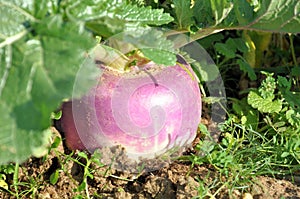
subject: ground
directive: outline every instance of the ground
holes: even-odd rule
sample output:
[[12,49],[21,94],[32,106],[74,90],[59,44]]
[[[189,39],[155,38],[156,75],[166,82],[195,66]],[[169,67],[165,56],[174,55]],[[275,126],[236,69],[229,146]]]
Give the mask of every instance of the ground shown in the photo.
[[[268,176],[262,176],[254,177],[248,185],[243,187],[238,187],[231,191],[226,188],[219,179],[226,182],[226,178],[222,178],[211,165],[196,165],[192,167],[189,162],[176,161],[161,169],[137,176],[117,171],[104,166],[100,166],[95,163],[90,164],[90,168],[93,168],[92,178],[87,178],[87,186],[80,189],[80,184],[82,183],[84,175],[84,167],[78,163],[86,164],[83,158],[79,159],[76,152],[72,156],[73,159],[63,154],[70,153],[61,144],[54,150],[52,150],[46,158],[32,158],[20,166],[18,191],[21,198],[57,199],[66,198],[86,198],[88,194],[90,198],[134,198],[138,199],[147,198],[176,198],[180,199],[191,198],[220,198],[224,199],[228,198],[257,199],[283,199],[296,199],[300,198],[300,192],[299,179],[278,179]],[[15,198],[2,188],[0,195],[1,199]],[[50,177],[57,170],[58,174],[56,182],[51,181]],[[13,177],[8,175],[6,181],[8,184],[12,184]],[[15,190],[12,185],[11,190]],[[79,160],[78,162],[72,160]]]

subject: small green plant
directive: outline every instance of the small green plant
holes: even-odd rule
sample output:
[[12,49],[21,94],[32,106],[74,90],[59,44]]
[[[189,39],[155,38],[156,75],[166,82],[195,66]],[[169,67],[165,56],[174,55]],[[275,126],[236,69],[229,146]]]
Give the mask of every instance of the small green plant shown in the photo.
[[[288,79],[282,76],[274,77],[274,74],[262,72],[265,77],[258,88],[251,89],[246,97],[241,100],[232,99],[232,113],[228,113],[228,118],[220,127],[222,134],[221,142],[217,144],[205,139],[200,141],[196,148],[197,153],[189,156],[189,160],[195,165],[210,164],[220,173],[218,188],[225,187],[230,191],[237,189],[244,191],[248,190],[253,178],[259,175],[271,175],[271,176],[288,174],[293,176],[293,171],[298,171],[300,162],[299,107],[299,93],[293,91],[293,79]],[[199,193],[204,194],[208,193],[208,188],[200,184]],[[207,137],[207,129],[202,125],[200,129]],[[220,189],[209,190],[215,193]],[[226,182],[222,181],[222,177],[226,177]]]
[[15,168],[14,164],[11,163],[6,165],[1,165],[0,168],[0,188],[4,189],[5,190],[9,190],[8,184],[6,183],[7,175],[10,175],[14,173]]
[[[85,194],[88,199],[90,198],[90,194],[88,190],[88,178],[92,179],[94,178],[93,173],[95,170],[91,168],[91,164],[93,163],[100,167],[105,166],[100,162],[101,154],[97,151],[95,151],[90,157],[84,152],[78,152],[78,158],[82,159],[84,163],[81,161],[77,159],[74,160],[75,162],[83,167],[83,179],[79,186],[73,191],[78,192],[86,191],[85,192]],[[78,198],[82,197],[79,195],[77,195]]]
[[[217,57],[219,57],[218,60],[222,60],[218,63],[219,67],[228,67],[228,62],[230,61],[230,64],[234,64],[232,62],[236,63],[239,66],[240,70],[247,74],[251,81],[252,80],[256,80],[257,76],[256,75],[253,67],[249,64],[250,60],[245,57],[244,55],[250,51],[251,51],[251,46],[247,43],[248,41],[242,38],[234,38],[230,37],[224,42],[217,42],[213,45],[218,54]],[[223,57],[219,58],[221,54]]]
[[[300,147],[299,127],[300,103],[299,101],[300,97],[299,93],[293,91],[293,79],[288,79],[282,76],[272,77],[275,75],[265,72],[261,72],[267,77],[262,82],[259,88],[250,90],[248,96],[243,100],[238,102],[234,100],[233,109],[236,115],[232,115],[232,119],[234,122],[241,123],[248,132],[247,134],[250,144],[260,143],[260,149],[269,154],[274,166],[282,165],[284,167],[291,169],[297,166],[300,160]],[[272,147],[274,151],[270,150]]]

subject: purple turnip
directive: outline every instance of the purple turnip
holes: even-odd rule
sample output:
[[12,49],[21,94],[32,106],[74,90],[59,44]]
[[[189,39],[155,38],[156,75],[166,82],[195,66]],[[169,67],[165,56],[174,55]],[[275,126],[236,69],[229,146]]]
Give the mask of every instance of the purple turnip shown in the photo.
[[63,104],[62,111],[61,125],[64,132],[67,146],[71,149],[76,149],[93,151],[98,148],[120,145],[125,149],[128,157],[138,160],[140,158],[152,158],[162,154],[168,150],[181,147],[192,142],[195,138],[198,125],[200,121],[201,111],[201,97],[198,85],[197,78],[192,69],[182,57],[177,56],[177,65],[166,67],[150,62],[142,66],[134,67],[130,72],[120,73],[104,68],[98,84],[93,88],[83,97]]

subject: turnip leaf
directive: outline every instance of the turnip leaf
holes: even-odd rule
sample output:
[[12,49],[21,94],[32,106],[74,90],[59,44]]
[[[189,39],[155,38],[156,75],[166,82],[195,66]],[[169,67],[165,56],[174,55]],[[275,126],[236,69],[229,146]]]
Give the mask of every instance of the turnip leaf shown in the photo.
[[158,64],[162,64],[168,66],[172,66],[176,64],[176,55],[173,53],[172,52],[161,49],[161,50],[150,48],[146,48],[141,50],[145,56],[146,57],[152,60],[156,63]]
[[39,156],[47,154],[48,149],[47,149],[49,137],[51,136],[51,132],[48,130],[41,131],[32,129],[33,130],[24,129],[19,126],[19,122],[24,122],[25,125],[28,120],[34,120],[30,123],[38,122],[35,117],[32,117],[29,112],[22,114],[28,114],[26,119],[22,121],[17,121],[15,115],[19,113],[15,113],[0,99],[0,114],[1,112],[0,129],[1,133],[0,134],[0,164],[5,164],[11,161],[18,162],[22,162],[32,155]]
[[[226,29],[244,29],[265,31],[287,33],[300,33],[300,2],[297,0],[266,0],[261,2],[256,5],[253,5],[249,2],[245,0],[236,0],[231,4],[228,2],[223,4],[219,3],[218,6],[211,6],[214,4],[208,3],[196,3],[194,7],[193,6],[196,21],[195,23],[200,29],[193,35],[191,37],[196,40],[223,30]],[[205,9],[207,16],[202,16]],[[228,5],[233,5],[233,9],[229,10],[230,6]],[[222,13],[227,13],[227,15],[219,15]],[[213,9],[210,12],[208,8]]]
[[0,41],[3,40],[7,39],[7,38],[25,30],[25,28],[22,24],[27,18],[24,14],[16,10],[16,9],[13,5],[8,2],[1,2],[0,0],[0,14],[1,12],[0,22],[1,26],[0,27]]
[[193,18],[193,11],[191,8],[191,2],[186,0],[174,0],[174,4],[176,19],[177,24],[179,29],[182,29],[189,28],[190,25],[194,23]]
[[300,1],[296,0],[292,0],[288,1],[284,0],[266,0],[261,2],[261,8],[259,9],[255,18],[251,23],[246,26],[251,29],[264,30],[268,31],[283,32],[296,33],[300,32]]
[[130,22],[139,23],[143,25],[161,25],[166,24],[174,20],[173,19],[168,13],[163,13],[163,9],[153,9],[150,7],[139,7],[135,5],[127,4],[125,4],[118,9],[122,11],[116,14],[116,17],[127,22]]
[[127,43],[131,44],[144,53],[144,56],[158,64],[163,64],[167,66],[170,66],[175,65],[176,61],[175,51],[174,43],[170,40],[169,40],[164,36],[163,32],[157,29],[149,28],[145,28],[139,27],[141,28],[131,29],[120,34],[118,38],[119,39]]
[[[92,47],[94,43],[90,36],[87,32],[80,33],[77,25],[72,23],[66,24],[62,22],[61,17],[58,15],[54,17],[50,17],[37,23],[32,22],[32,27],[39,36],[29,35],[3,47],[0,52],[0,102],[1,106],[0,111],[0,142],[1,146],[0,155],[0,164],[11,161],[18,162],[22,162],[31,155],[40,156],[45,154],[48,144],[50,120],[51,112],[56,109],[64,98],[71,98],[76,75],[84,59],[84,52]],[[87,87],[82,92],[87,91]]]
[[214,26],[219,24],[228,16],[231,11],[233,7],[233,3],[229,1],[225,0],[221,0],[217,1],[213,0],[210,0],[211,8],[212,12],[215,22]]
[[153,9],[150,7],[139,7],[136,5],[128,4],[121,0],[105,0],[100,2],[93,0],[88,2],[76,3],[71,5],[67,8],[68,12],[75,18],[86,22],[87,26],[98,33],[102,34],[104,28],[107,36],[118,33],[123,31],[126,25],[130,24],[141,25],[161,25],[166,24],[174,20],[168,13],[164,13],[162,9]]

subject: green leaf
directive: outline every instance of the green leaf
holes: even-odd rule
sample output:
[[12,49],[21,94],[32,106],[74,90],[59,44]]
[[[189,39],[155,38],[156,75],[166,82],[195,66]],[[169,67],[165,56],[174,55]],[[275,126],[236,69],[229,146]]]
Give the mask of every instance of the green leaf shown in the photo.
[[202,63],[196,62],[192,64],[193,68],[194,69],[200,74],[201,78],[202,81],[207,82],[215,80],[218,77],[219,73],[218,67],[216,65],[203,62]]
[[247,0],[234,0],[234,7],[236,19],[238,20],[239,25],[244,25],[248,24],[253,20],[254,12],[253,8]]
[[288,105],[294,109],[299,109],[300,111],[300,94],[298,93],[294,93],[284,88],[283,90],[283,88],[279,88],[280,92],[282,93],[282,97],[288,104]]
[[241,51],[242,52],[247,52],[248,50],[248,48],[244,40],[240,38],[234,38],[236,39],[230,38],[228,39],[227,39],[225,43],[220,43],[222,42],[217,43],[214,45],[216,49],[220,54],[224,55],[227,59],[231,59],[237,56],[236,54],[237,50]]
[[221,23],[229,14],[231,11],[233,7],[233,3],[227,0],[217,0],[219,1],[214,0],[210,0],[212,12],[214,17],[215,23],[215,25],[217,25]]
[[231,48],[236,49],[242,52],[247,52],[249,50],[248,47],[245,42],[242,38],[230,38],[226,40],[226,44],[231,47]]
[[117,35],[117,37],[119,40],[132,45],[137,49],[139,49],[144,55],[146,57],[158,64],[163,64],[167,66],[171,66],[175,65],[176,61],[176,52],[174,48],[174,43],[170,40],[167,39],[163,34],[163,32],[153,28],[137,28],[139,29],[128,30],[130,31],[125,31],[121,34]]
[[300,0],[288,0],[290,1],[282,0],[266,0],[261,2],[261,7],[258,11],[256,17],[247,27],[251,29],[265,30],[270,31],[279,32],[283,32],[296,33],[300,32]]
[[253,68],[246,62],[240,59],[239,60],[238,58],[237,63],[240,67],[240,71],[241,70],[248,74],[248,78],[249,77],[251,81],[253,81],[257,79],[257,77]]
[[49,1],[47,0],[34,0],[34,7],[33,11],[35,18],[39,19],[43,19],[43,17],[44,17],[48,14],[49,10],[47,9],[51,6],[54,6],[54,2],[49,3]]
[[[80,192],[86,189],[86,185],[87,185],[86,181],[84,181],[73,191]],[[79,198],[80,198],[80,197],[79,196]],[[83,197],[82,196],[82,198],[83,198]]]
[[213,14],[211,10],[211,6],[210,1],[195,1],[195,5],[193,6],[193,10],[194,18],[196,19],[196,23],[199,27],[203,28],[213,24],[214,23],[213,18]]
[[280,87],[284,87],[286,90],[290,90],[290,89],[292,85],[291,79],[289,80],[287,80],[287,78],[280,76],[278,76],[277,79],[278,84]]
[[283,152],[281,155],[282,158],[285,158],[289,156],[291,154],[288,152]]
[[[80,33],[77,25],[71,23],[67,24],[63,23],[60,16],[55,16],[43,20],[37,23],[32,24],[39,37],[28,39],[21,39],[12,45],[8,45],[0,50],[0,102],[1,106],[0,111],[1,146],[0,151],[0,164],[12,161],[17,162],[22,162],[31,155],[38,156],[44,155],[48,150],[50,132],[48,129],[51,124],[50,119],[52,112],[59,107],[63,98],[71,98],[76,75],[84,59],[83,55],[85,51],[92,47],[94,42],[86,32]],[[86,91],[89,87],[86,87],[82,92]],[[84,78],[91,78],[89,76]]]
[[295,110],[288,110],[286,113],[286,117],[289,123],[294,126],[298,128],[300,127],[300,112],[296,112]]
[[[84,54],[94,46],[95,42],[89,33],[80,31],[80,27],[73,23],[64,24],[60,15],[54,17],[48,18],[39,23],[34,25],[36,31],[39,35],[40,40],[40,44],[38,44],[36,54],[31,57],[37,57],[36,63],[38,63],[36,79],[37,81],[41,81],[40,85],[42,85],[54,93],[43,91],[43,104],[49,107],[49,104],[53,104],[53,98],[58,97],[61,99],[68,98],[72,95],[75,77],[81,67],[87,67],[84,63]],[[81,79],[81,81],[85,82],[86,88],[82,87],[82,91],[77,90],[76,93],[83,93],[89,89],[95,81],[96,75],[100,73],[93,64],[89,74],[85,74],[85,79]],[[33,85],[33,95],[40,99],[42,91]],[[89,83],[87,79],[91,79]]]
[[57,148],[58,148],[62,141],[62,139],[58,136],[56,136],[53,141],[50,148],[52,149]]
[[[0,165],[5,164],[12,161],[15,162],[22,162],[26,160],[29,156],[33,155],[39,157],[46,154],[48,151],[48,147],[49,139],[52,134],[49,130],[40,131],[32,129],[32,130],[25,129],[22,125],[20,126],[16,118],[18,113],[16,113],[2,100],[0,100],[0,112],[1,116],[0,123],[0,131],[1,129],[0,138]],[[27,120],[19,122],[28,122],[32,123],[30,120],[34,120],[38,118],[31,115],[30,108],[27,111],[21,114],[27,115]]]
[[[6,38],[17,34],[25,30],[25,25],[24,27],[23,23],[30,19],[34,19],[34,17],[32,16],[24,10],[19,7],[10,1],[9,0],[5,1],[1,0],[0,3],[0,11],[1,15],[0,20],[0,39],[6,39]],[[21,4],[20,1],[19,4]]]
[[271,76],[274,74],[266,73],[261,72],[266,75],[267,75],[266,79],[261,83],[261,85],[258,90],[261,96],[265,99],[270,98],[268,99],[272,99],[271,100],[275,98],[275,94],[274,93],[277,86],[277,85],[276,81],[274,77]]
[[264,113],[278,113],[282,108],[282,102],[279,100],[274,100],[273,102],[271,98],[269,98],[265,99],[260,96],[257,92],[251,91],[250,91],[247,99],[249,104],[254,108],[255,108]]
[[173,21],[173,18],[167,13],[163,13],[163,9],[153,9],[150,7],[138,7],[137,5],[133,5],[129,4],[128,5],[124,4],[125,5],[120,6],[117,11],[116,17],[127,22],[135,23],[139,23],[143,25],[160,25],[167,24],[172,21]]
[[291,71],[291,75],[298,77],[300,77],[300,67],[293,67]]
[[176,63],[176,56],[174,53],[161,49],[162,50],[158,49],[148,48],[143,48],[145,49],[141,49],[141,51],[144,55],[146,57],[153,61],[157,64],[162,64],[166,66],[174,66]]
[[174,0],[173,3],[174,3],[174,7],[175,11],[177,24],[179,29],[183,29],[188,28],[194,23],[193,18],[193,11],[191,8],[191,4],[190,0]]
[[233,103],[232,107],[234,111],[241,119],[242,124],[246,125],[247,126],[251,126],[251,128],[255,130],[257,128],[259,120],[259,112],[256,110],[255,110],[250,106],[248,104],[245,97],[241,100],[233,99]]
[[227,58],[230,59],[235,57],[236,56],[235,53],[235,49],[233,48],[231,48],[227,45],[223,43],[217,43],[214,45],[216,49],[219,53],[223,55]]
[[120,0],[103,0],[100,4],[97,0],[87,1],[88,2],[83,1],[80,3],[75,3],[74,5],[70,5],[67,9],[73,18],[87,22],[87,26],[95,30],[95,29],[99,30],[99,33],[103,32],[102,30],[97,28],[96,26],[99,25],[106,29],[105,32],[117,33],[122,31],[126,24],[131,23],[131,24],[148,25],[159,25],[166,24],[174,20],[168,13],[164,13],[162,9],[153,9],[150,7],[136,6],[138,5],[128,4],[124,1]]
[[[195,40],[202,38],[205,36],[219,32],[225,29],[237,29],[275,32],[288,33],[300,33],[300,1],[296,0],[268,0],[262,1],[257,5],[253,6],[249,4],[249,1],[243,0],[235,0],[233,4],[230,1],[223,0],[221,1],[214,1],[196,1],[194,8],[194,18],[196,19],[195,23],[200,29],[194,35],[190,36]],[[232,4],[234,8],[232,10]]]
[[50,175],[50,179],[49,179],[51,184],[54,185],[58,182],[59,176],[59,170],[55,170],[55,172],[54,172]]
[[221,42],[224,38],[224,35],[222,33],[218,33],[216,34],[210,35],[206,37],[202,38],[204,39],[198,40],[198,41],[201,46],[206,49],[210,47],[215,43],[217,42]]

